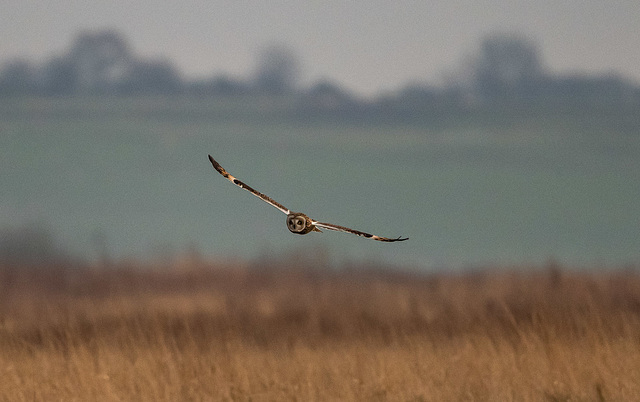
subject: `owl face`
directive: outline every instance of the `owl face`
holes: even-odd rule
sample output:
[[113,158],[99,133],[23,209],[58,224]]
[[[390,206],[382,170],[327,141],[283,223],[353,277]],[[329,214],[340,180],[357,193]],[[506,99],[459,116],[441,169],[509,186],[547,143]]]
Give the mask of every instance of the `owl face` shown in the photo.
[[314,226],[311,221],[309,217],[302,213],[295,213],[293,212],[287,215],[287,226],[289,230],[293,233],[300,234],[306,234],[314,230]]

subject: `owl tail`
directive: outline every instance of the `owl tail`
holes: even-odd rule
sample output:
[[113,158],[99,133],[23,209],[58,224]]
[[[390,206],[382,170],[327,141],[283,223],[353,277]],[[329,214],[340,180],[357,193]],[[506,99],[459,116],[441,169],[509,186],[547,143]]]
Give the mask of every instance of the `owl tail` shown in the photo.
[[322,233],[322,231],[317,227],[315,225],[312,231],[318,232]]

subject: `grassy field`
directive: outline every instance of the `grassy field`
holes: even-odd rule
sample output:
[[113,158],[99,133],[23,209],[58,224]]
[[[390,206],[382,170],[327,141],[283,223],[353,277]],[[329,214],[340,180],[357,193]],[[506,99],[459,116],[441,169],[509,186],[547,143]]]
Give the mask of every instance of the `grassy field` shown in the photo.
[[47,400],[388,400],[413,401],[482,400],[602,401],[640,400],[640,275],[633,270],[579,272],[554,266],[526,269],[480,270],[458,274],[420,274],[362,267],[327,270],[269,262],[253,266],[237,263],[214,263],[194,260],[167,266],[122,263],[104,268],[56,266],[0,269],[0,401]]

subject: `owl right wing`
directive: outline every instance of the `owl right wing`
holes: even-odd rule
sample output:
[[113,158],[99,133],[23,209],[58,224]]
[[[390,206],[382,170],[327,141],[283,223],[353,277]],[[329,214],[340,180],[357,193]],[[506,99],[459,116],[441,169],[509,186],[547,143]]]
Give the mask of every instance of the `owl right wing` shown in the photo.
[[208,155],[209,159],[213,166],[220,174],[239,187],[248,191],[257,197],[278,209],[284,213],[288,215],[291,211],[282,205],[266,195],[259,192],[243,182],[226,172],[226,171],[218,162],[213,159],[211,155]]
[[396,238],[388,238],[370,234],[365,232],[333,224],[314,221],[312,219],[312,223],[314,226],[326,229],[343,232],[350,233],[363,237],[375,240],[386,242],[404,241],[409,239],[400,237]]

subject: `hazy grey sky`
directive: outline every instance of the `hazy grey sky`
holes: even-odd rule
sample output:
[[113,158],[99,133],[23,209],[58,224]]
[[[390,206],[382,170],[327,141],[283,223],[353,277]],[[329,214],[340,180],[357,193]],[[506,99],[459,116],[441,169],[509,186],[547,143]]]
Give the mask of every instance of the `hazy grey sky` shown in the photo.
[[96,2],[81,0],[44,1],[2,0],[0,11],[0,63],[22,54],[34,62],[64,52],[81,29],[115,28],[123,33],[135,52],[147,56],[166,56],[189,77],[224,73],[240,77],[247,77],[254,68],[256,54],[263,45],[275,42],[289,44],[300,56],[306,83],[326,76],[364,95],[397,88],[408,81],[439,82],[476,50],[482,36],[495,31],[520,32],[534,39],[540,46],[545,64],[554,72],[599,72],[616,71],[636,81],[640,81],[640,0],[395,0],[251,1],[209,0],[155,1],[103,0]]

